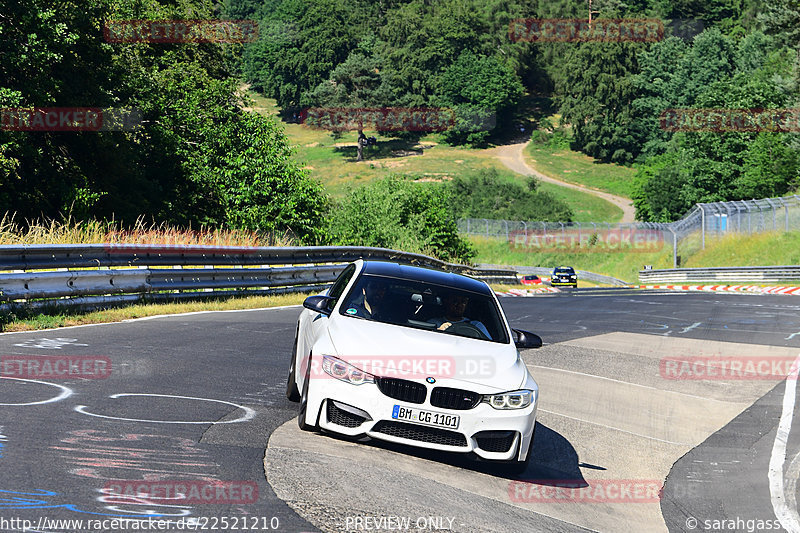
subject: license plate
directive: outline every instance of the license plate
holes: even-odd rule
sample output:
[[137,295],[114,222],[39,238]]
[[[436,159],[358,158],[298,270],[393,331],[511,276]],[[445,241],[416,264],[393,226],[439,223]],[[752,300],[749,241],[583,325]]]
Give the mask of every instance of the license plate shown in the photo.
[[392,413],[392,418],[429,426],[455,429],[459,427],[460,418],[458,415],[454,415],[427,411],[394,405]]

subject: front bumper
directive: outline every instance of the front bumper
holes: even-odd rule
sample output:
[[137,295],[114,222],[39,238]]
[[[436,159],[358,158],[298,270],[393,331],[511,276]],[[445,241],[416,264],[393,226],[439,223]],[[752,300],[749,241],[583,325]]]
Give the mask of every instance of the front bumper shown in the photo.
[[[472,453],[483,459],[498,461],[523,460],[532,441],[537,407],[537,401],[521,410],[498,410],[483,402],[471,409],[463,410],[447,409],[430,405],[430,389],[424,403],[419,404],[406,402],[384,395],[376,384],[353,385],[336,379],[320,379],[309,387],[307,421],[313,422],[311,417],[316,416],[316,421],[320,428],[336,433],[351,436],[367,435],[372,438],[412,446],[451,452]],[[456,430],[429,426],[392,419],[392,411],[397,406],[459,416],[459,424]],[[444,386],[465,388],[465,384],[450,383]]]

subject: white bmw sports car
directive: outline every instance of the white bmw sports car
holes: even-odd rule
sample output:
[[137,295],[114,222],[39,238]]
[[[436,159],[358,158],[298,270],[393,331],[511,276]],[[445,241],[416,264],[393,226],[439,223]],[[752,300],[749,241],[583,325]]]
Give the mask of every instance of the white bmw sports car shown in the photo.
[[505,470],[524,472],[531,454],[539,388],[519,355],[518,348],[541,347],[541,338],[531,333],[510,328],[493,291],[486,283],[464,276],[430,269],[385,262],[359,260],[347,266],[328,291],[306,299],[299,320],[287,385],[287,398],[300,402],[299,428],[312,431],[319,429],[353,437],[361,436],[430,449],[474,454],[483,459],[506,463]]

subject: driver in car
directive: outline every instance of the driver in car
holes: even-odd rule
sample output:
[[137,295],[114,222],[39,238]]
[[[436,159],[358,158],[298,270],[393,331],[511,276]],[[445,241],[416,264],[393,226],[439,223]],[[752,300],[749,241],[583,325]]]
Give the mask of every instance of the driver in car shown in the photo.
[[445,296],[443,301],[444,307],[444,316],[433,318],[429,321],[436,325],[436,329],[443,331],[447,330],[457,324],[465,323],[470,325],[479,330],[485,337],[485,339],[491,339],[491,336],[483,323],[464,316],[466,308],[469,303],[469,297],[462,294],[450,293]]
[[384,309],[382,309],[387,290],[387,286],[384,282],[377,280],[370,280],[363,288],[360,295],[357,296],[356,300],[351,303],[351,307],[345,311],[347,314],[375,320],[381,320]]

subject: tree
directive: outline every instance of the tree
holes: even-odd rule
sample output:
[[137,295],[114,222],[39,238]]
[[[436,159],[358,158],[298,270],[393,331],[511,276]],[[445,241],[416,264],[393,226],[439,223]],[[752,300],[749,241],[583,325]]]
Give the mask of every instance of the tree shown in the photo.
[[[381,65],[379,59],[373,56],[366,56],[362,51],[358,50],[351,53],[346,60],[333,70],[329,79],[319,84],[314,90],[303,97],[303,103],[308,106],[329,107],[341,107],[361,110],[374,107],[385,107],[389,100],[390,96],[381,76]],[[357,127],[358,135],[357,160],[361,161],[363,157],[364,122],[358,122]],[[360,117],[365,117],[365,113],[360,113]]]
[[453,143],[468,142],[476,146],[484,145],[491,131],[510,122],[510,116],[524,91],[522,84],[514,71],[494,57],[479,57],[468,51],[460,53],[457,60],[438,77],[436,88],[436,95],[432,102],[442,106],[455,108],[457,121],[455,127],[445,132],[445,139]]
[[639,43],[583,43],[574,45],[574,49],[566,55],[563,70],[563,78],[557,81],[556,97],[562,116],[562,122],[571,125],[576,148],[602,161],[624,163],[632,161],[639,151],[639,146],[634,135],[632,102],[637,95],[632,76],[638,73],[636,53],[643,45]]

